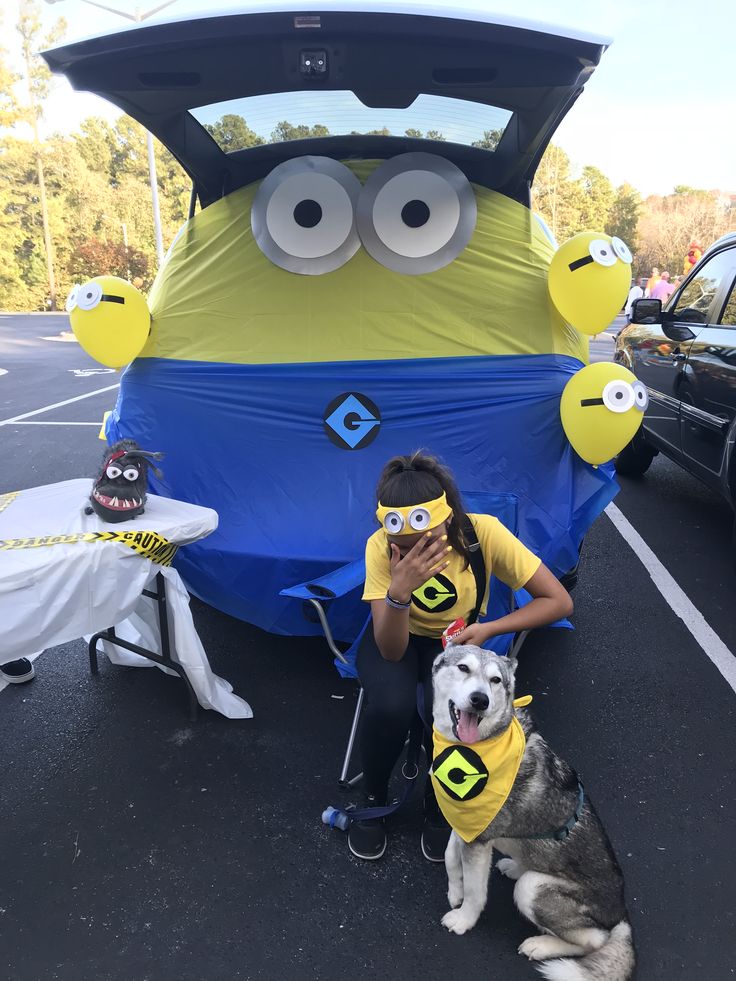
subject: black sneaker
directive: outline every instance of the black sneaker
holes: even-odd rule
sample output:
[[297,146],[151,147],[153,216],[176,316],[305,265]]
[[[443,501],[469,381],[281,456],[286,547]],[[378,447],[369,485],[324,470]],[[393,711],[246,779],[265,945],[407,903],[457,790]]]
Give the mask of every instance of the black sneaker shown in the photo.
[[0,680],[13,684],[19,684],[27,682],[31,680],[35,677],[35,670],[31,661],[26,658],[21,658],[2,665],[0,665]]
[[421,838],[421,848],[423,856],[430,862],[440,863],[444,862],[445,853],[449,839],[451,829],[433,798],[432,800],[425,800],[425,811],[423,828]]
[[[386,849],[387,839],[384,818],[359,821],[351,821],[348,831],[348,845],[350,850],[356,857],[366,860],[377,860],[382,857]],[[365,801],[364,807],[376,807],[381,805],[375,797],[368,795]]]

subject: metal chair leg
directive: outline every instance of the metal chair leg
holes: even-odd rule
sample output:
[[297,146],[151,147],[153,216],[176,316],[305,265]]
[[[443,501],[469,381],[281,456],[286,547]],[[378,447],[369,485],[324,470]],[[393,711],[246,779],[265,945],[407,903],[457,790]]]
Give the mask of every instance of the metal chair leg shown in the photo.
[[342,768],[338,782],[339,786],[343,789],[352,788],[363,776],[362,771],[351,779],[347,779],[347,774],[349,767],[363,705],[364,697],[364,690],[361,686],[359,693],[350,733]]

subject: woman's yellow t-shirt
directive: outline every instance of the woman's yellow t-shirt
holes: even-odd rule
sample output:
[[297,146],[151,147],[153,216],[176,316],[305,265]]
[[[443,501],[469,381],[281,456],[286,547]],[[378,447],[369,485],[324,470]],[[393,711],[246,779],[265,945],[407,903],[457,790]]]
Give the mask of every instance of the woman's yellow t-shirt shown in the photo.
[[[409,629],[411,633],[422,636],[439,637],[449,624],[460,616],[467,620],[475,607],[477,598],[476,582],[471,567],[464,568],[464,558],[454,550],[449,555],[449,566],[412,593],[409,617]],[[539,568],[541,561],[496,518],[489,515],[470,514],[483,554],[488,581],[492,574],[515,590],[524,586]],[[391,580],[389,548],[385,531],[381,528],[368,539],[365,552],[366,580],[362,599],[366,601],[385,598]],[[479,615],[484,615],[487,607],[489,590],[487,585]]]

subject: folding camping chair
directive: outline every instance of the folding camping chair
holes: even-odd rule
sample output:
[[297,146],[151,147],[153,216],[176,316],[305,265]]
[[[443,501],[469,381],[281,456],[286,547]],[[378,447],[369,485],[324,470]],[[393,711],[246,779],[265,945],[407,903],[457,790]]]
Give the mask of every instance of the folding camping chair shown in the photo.
[[[371,618],[368,614],[357,636],[345,651],[341,651],[334,639],[328,619],[329,602],[363,586],[365,579],[365,559],[360,558],[318,579],[281,590],[280,595],[302,599],[305,617],[314,623],[314,613],[320,623],[329,647],[335,658],[335,665],[341,676],[359,680],[355,665],[358,648],[365,630],[369,628]],[[515,535],[518,529],[518,499],[511,493],[464,492],[462,496],[467,511],[495,516]],[[488,609],[483,621],[496,619],[529,601],[531,597],[523,589],[515,592],[491,574]],[[364,691],[360,686],[357,702],[338,783],[344,789],[352,787],[361,779],[362,772],[348,779],[348,772],[363,705]],[[492,638],[485,646],[497,653],[516,656],[529,632],[524,631],[516,635],[508,634]],[[559,621],[560,626],[571,626],[567,621]]]

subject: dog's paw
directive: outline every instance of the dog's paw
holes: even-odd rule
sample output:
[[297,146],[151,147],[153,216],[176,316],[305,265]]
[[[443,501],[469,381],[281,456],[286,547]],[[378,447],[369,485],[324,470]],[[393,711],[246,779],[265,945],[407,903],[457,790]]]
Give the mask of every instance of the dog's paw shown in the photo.
[[553,957],[559,956],[559,941],[554,937],[547,935],[531,936],[521,943],[518,949],[519,954],[525,956],[531,961],[541,961]]
[[456,885],[452,884],[448,886],[448,891],[447,895],[450,906],[454,909],[458,907],[462,904],[464,896],[462,884],[458,884]]
[[467,910],[463,911],[462,907],[456,909],[452,909],[443,916],[441,923],[444,926],[451,932],[461,935],[473,928],[477,921],[478,917],[469,914]]
[[497,866],[500,873],[513,880],[518,880],[524,872],[516,860],[509,858],[503,858],[498,861]]

